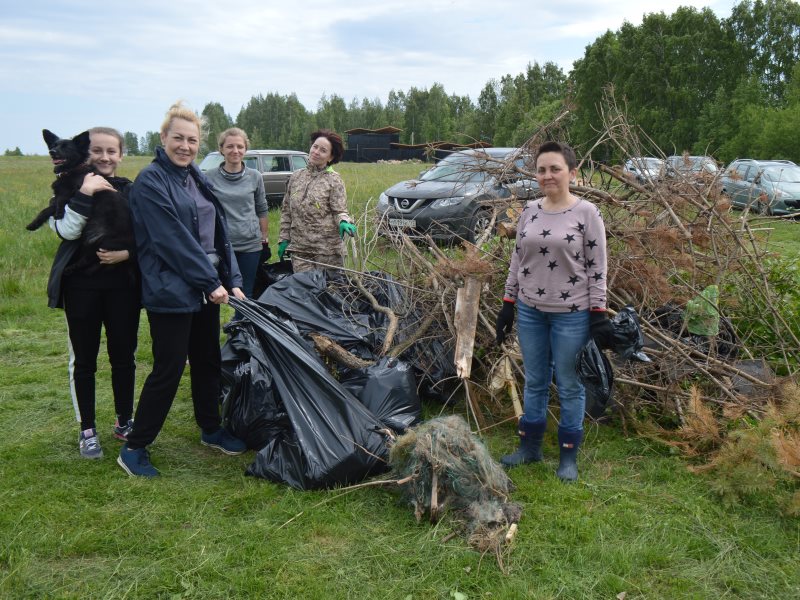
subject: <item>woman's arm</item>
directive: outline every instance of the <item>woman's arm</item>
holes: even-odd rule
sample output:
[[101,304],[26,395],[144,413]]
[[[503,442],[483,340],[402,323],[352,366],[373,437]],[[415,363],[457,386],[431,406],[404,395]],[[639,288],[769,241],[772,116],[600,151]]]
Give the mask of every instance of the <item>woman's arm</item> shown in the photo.
[[347,203],[346,190],[341,176],[334,172],[330,188],[329,203],[329,207],[337,225],[342,221],[353,223],[353,219],[350,216],[347,210]]

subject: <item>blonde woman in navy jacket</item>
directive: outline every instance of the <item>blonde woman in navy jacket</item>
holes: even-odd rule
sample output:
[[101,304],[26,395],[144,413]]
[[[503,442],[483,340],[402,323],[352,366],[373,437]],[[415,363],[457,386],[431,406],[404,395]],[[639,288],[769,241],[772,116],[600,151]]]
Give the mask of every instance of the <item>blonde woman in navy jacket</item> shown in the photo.
[[199,149],[201,125],[199,118],[192,110],[179,103],[170,108],[161,129],[162,148],[157,148],[155,160],[140,172],[132,187],[130,202],[142,281],[142,303],[147,312],[152,340],[153,370],[145,381],[137,407],[133,428],[120,452],[118,463],[129,475],[151,477],[159,474],[150,462],[147,449],[161,430],[177,391],[188,356],[191,372],[191,392],[196,422],[201,430],[201,443],[229,454],[240,454],[246,449],[244,443],[227,433],[221,426],[219,411],[220,376],[220,304],[228,302],[229,292],[241,299],[244,295],[241,290],[242,280],[227,234],[224,212],[205,179],[193,163]]

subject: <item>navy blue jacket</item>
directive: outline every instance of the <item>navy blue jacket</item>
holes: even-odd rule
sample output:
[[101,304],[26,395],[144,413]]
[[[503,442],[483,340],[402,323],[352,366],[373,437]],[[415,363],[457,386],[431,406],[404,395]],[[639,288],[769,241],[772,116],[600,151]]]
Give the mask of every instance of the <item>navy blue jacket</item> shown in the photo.
[[[139,173],[131,189],[129,200],[142,279],[142,304],[148,310],[159,313],[177,313],[198,312],[210,293],[222,285],[230,292],[233,287],[242,287],[242,279],[228,237],[224,211],[212,191],[207,180],[193,163],[188,167],[179,167],[170,160],[162,148],[156,148],[156,159]],[[217,270],[213,267],[200,243],[198,218],[195,200],[188,192],[186,184],[188,177],[193,177],[198,189],[216,208],[216,220],[214,246],[221,260]]]

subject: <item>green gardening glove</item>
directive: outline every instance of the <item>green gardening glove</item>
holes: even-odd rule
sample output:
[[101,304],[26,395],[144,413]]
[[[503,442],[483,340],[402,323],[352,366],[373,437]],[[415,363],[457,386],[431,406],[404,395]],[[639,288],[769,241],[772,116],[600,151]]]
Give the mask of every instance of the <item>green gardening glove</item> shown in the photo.
[[278,254],[279,260],[283,260],[286,253],[287,248],[289,244],[289,240],[281,240],[278,245]]
[[345,233],[353,237],[357,234],[357,229],[355,225],[342,220],[339,224],[339,235],[343,240]]

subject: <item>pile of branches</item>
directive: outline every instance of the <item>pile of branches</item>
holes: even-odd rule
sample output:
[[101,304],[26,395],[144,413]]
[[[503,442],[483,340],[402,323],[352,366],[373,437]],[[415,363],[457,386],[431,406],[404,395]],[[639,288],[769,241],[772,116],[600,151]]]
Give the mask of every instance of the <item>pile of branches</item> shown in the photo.
[[[644,134],[632,126],[609,94],[595,146],[580,151],[579,178],[571,191],[598,204],[603,212],[608,242],[608,298],[611,311],[631,305],[640,318],[651,363],[615,362],[615,405],[625,428],[632,424],[638,431],[681,446],[686,453],[711,459],[728,441],[724,432],[753,426],[784,408],[789,416],[782,420],[785,435],[772,437],[782,445],[773,447],[772,456],[800,455],[800,437],[787,429],[797,428],[790,405],[797,402],[797,395],[783,393],[785,381],[796,378],[800,364],[800,310],[784,303],[775,283],[777,258],[769,249],[768,238],[775,218],[732,209],[715,175],[693,180],[681,174],[642,185],[615,166],[593,159],[593,154],[608,155],[610,147],[618,157],[665,156]],[[489,204],[494,213],[491,224],[477,242],[443,246],[426,237],[413,239],[382,224],[370,229],[381,232],[363,243],[356,271],[377,268],[389,271],[411,291],[417,311],[455,341],[458,333],[454,317],[458,290],[471,280],[481,282],[472,372],[457,383],[464,390],[477,430],[514,418],[519,411],[519,391],[523,376],[520,353],[513,342],[498,348],[494,343],[494,324],[513,247],[515,218],[529,198],[514,198]],[[720,294],[713,308],[719,319],[719,335],[699,335],[686,329],[685,307],[710,286],[716,286]],[[531,137],[523,150],[530,152],[546,139],[568,139],[561,125],[568,119],[566,113]],[[488,162],[484,168],[500,179],[512,175],[534,179],[534,164],[523,167],[509,163]],[[798,470],[789,463],[782,463],[789,474]],[[786,450],[795,440],[799,447]],[[721,433],[709,437],[710,429]]]

